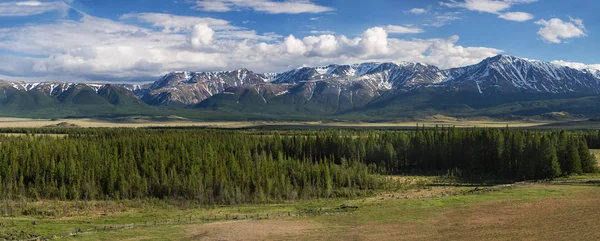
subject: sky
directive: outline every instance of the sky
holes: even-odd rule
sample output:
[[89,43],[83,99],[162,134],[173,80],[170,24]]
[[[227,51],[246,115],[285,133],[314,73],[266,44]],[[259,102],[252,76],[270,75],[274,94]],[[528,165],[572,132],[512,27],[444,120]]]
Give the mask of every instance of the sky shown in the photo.
[[434,65],[445,69],[475,64],[488,57],[504,54],[554,63],[580,69],[600,69],[600,56],[597,49],[600,42],[600,18],[596,16],[600,1],[594,0],[334,0],[70,0],[30,1],[0,0],[0,79],[32,81],[128,82],[151,81],[169,72],[178,71],[224,71],[245,68],[258,72],[280,72],[304,66],[315,66],[369,62],[420,62]]

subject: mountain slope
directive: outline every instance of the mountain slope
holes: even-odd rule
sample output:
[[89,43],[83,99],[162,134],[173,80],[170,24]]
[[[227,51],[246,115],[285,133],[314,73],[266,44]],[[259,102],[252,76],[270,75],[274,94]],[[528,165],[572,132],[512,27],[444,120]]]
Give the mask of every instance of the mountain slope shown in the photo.
[[137,98],[133,92],[125,88],[115,85],[57,83],[38,83],[10,82],[0,81],[0,115],[7,116],[42,117],[46,118],[55,117],[80,116],[118,115],[120,114],[150,112],[153,108],[147,105]]
[[176,72],[168,74],[163,77],[144,90],[138,91],[138,95],[147,103],[153,105],[160,105],[179,104],[183,105],[192,104],[196,104],[214,95],[222,92],[229,87],[241,86],[251,84],[263,83],[270,80],[271,76],[264,74],[257,74],[246,69],[239,69],[234,71],[218,72]]

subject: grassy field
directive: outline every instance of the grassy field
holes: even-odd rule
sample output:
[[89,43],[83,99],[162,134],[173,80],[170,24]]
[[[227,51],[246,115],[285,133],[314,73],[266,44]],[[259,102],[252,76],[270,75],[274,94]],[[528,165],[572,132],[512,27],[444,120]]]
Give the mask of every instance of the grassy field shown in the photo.
[[477,127],[492,127],[496,128],[513,127],[532,127],[545,125],[549,122],[532,122],[481,120],[434,119],[426,119],[415,121],[382,122],[376,123],[350,122],[275,122],[261,121],[221,122],[205,122],[189,120],[184,118],[176,117],[155,118],[141,117],[136,118],[98,119],[58,119],[54,120],[44,119],[4,118],[0,118],[0,127],[14,127],[25,128],[54,126],[60,123],[67,123],[76,125],[82,127],[129,127],[133,128],[142,127],[199,127],[233,129],[255,128],[276,129],[313,129],[324,128],[328,129],[335,128],[368,128],[391,129],[396,128],[400,129],[407,128],[413,128],[417,126],[435,127],[436,126],[451,126],[468,128]]
[[[69,234],[74,235],[65,239],[82,240],[262,240],[268,239],[288,240],[489,240],[599,240],[600,236],[597,215],[600,211],[600,186],[579,184],[571,185],[557,185],[550,183],[524,183],[512,185],[486,186],[436,185],[436,179],[429,177],[393,177],[401,185],[395,189],[380,193],[376,196],[351,199],[329,199],[277,204],[261,204],[237,206],[195,207],[180,203],[173,205],[163,200],[137,202],[133,201],[113,202],[75,202],[43,201],[32,203],[7,205],[19,211],[12,217],[0,218],[4,234],[52,237],[52,235]],[[569,178],[582,183],[587,180],[600,180],[600,175]]]

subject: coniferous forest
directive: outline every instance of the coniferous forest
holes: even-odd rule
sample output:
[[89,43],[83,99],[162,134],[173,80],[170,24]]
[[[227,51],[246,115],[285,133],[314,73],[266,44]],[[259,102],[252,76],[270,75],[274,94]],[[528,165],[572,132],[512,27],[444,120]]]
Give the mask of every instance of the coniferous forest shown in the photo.
[[23,133],[19,135],[0,134],[0,192],[5,199],[18,198],[76,200],[106,200],[152,198],[177,198],[194,200],[203,204],[232,204],[333,197],[349,197],[368,193],[383,186],[378,174],[441,173],[451,172],[465,179],[528,180],[550,179],[561,176],[595,172],[597,167],[596,160],[588,149],[600,146],[600,132],[532,131],[527,130],[434,128],[407,131],[349,130],[295,131],[240,131],[189,129],[2,129],[1,133]]

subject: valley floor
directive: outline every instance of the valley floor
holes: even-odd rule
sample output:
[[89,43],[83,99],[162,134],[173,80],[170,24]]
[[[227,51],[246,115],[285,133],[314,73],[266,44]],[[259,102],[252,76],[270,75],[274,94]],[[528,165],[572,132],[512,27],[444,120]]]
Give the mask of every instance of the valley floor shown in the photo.
[[91,119],[87,118],[79,119],[58,119],[54,120],[44,119],[10,118],[4,118],[0,117],[0,128],[26,128],[49,127],[83,127],[89,128],[112,127],[126,127],[130,128],[151,127],[198,127],[232,129],[247,129],[251,128],[266,129],[294,129],[343,128],[386,129],[399,129],[414,128],[418,126],[432,127],[439,126],[450,126],[466,128],[478,127],[481,128],[485,127],[498,128],[511,127],[515,128],[520,127],[541,127],[550,123],[543,121],[507,121],[485,120],[437,119],[427,119],[411,121],[379,122],[283,122],[257,121],[237,121],[209,122],[195,121],[177,117],[157,118],[140,117],[136,118],[98,119]]
[[27,204],[20,210],[46,210],[63,211],[60,217],[44,217],[19,214],[14,217],[0,218],[5,233],[38,235],[78,240],[312,240],[600,240],[598,216],[600,212],[600,176],[583,176],[543,183],[520,183],[508,185],[485,186],[465,185],[442,185],[434,183],[432,177],[393,177],[399,182],[404,184],[404,188],[379,193],[375,196],[355,199],[331,199],[279,204],[247,205],[230,207],[177,207],[156,201],[152,204],[129,201],[119,202],[70,202],[48,201]]

